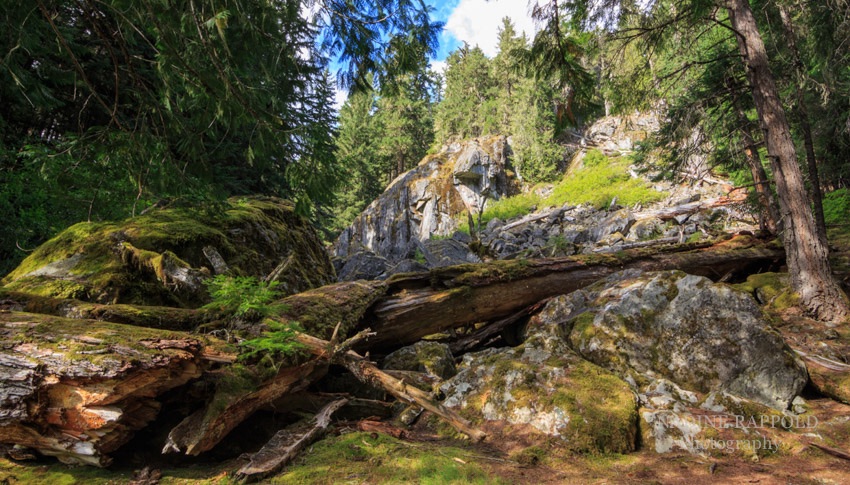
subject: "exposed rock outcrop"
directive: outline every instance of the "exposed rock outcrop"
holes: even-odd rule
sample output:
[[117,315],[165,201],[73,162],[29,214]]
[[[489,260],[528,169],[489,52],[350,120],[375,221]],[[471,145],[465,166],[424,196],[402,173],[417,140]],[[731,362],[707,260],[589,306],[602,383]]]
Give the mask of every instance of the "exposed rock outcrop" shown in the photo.
[[644,377],[668,379],[687,390],[701,392],[723,391],[781,410],[788,409],[808,381],[805,366],[767,322],[752,296],[725,285],[715,284],[705,278],[674,271],[641,274],[628,271],[610,277],[584,290],[553,300],[545,311],[557,312],[563,320],[563,331],[574,349],[585,358],[624,377],[630,376],[638,382]]
[[236,275],[264,277],[273,274],[287,293],[294,293],[333,282],[335,275],[326,252],[311,225],[295,213],[293,204],[279,199],[254,197],[230,200],[224,210],[219,213],[185,208],[159,209],[122,222],[80,223],[68,228],[36,250],[2,281],[4,290],[54,298],[71,298],[89,302],[179,306],[196,306],[205,299],[206,291],[201,280],[221,271]]
[[433,235],[449,235],[457,228],[457,216],[468,211],[476,215],[486,199],[499,199],[509,193],[509,182],[505,168],[509,148],[504,137],[496,136],[446,146],[439,154],[426,156],[419,165],[394,180],[384,193],[364,210],[349,228],[343,231],[333,247],[334,255],[347,259],[362,250],[368,250],[393,262],[412,257],[416,242],[426,240]]

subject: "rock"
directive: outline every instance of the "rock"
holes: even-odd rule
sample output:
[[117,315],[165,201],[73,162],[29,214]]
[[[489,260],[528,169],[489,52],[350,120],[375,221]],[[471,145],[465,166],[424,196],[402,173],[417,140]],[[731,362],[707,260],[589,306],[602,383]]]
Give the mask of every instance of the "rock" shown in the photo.
[[385,278],[390,263],[385,258],[367,250],[361,250],[350,256],[340,270],[338,274],[338,281],[370,280],[381,279]]
[[453,239],[429,239],[421,244],[421,253],[429,268],[449,266],[460,264],[481,262],[480,258],[471,252],[468,245]]
[[386,356],[383,363],[382,369],[424,372],[442,379],[448,379],[456,374],[454,359],[448,345],[435,342],[421,341],[400,349]]
[[505,170],[508,148],[505,138],[500,136],[473,140],[444,148],[439,154],[427,156],[417,167],[395,179],[382,195],[366,208],[349,227],[340,234],[332,249],[334,255],[346,258],[365,248],[393,262],[405,258],[412,241],[426,241],[432,235],[449,235],[457,228],[456,216],[470,212],[477,215],[480,205],[487,199],[498,199],[508,194],[508,180]]
[[637,425],[637,402],[628,385],[610,372],[583,359],[570,349],[560,336],[558,323],[543,311],[530,325],[526,341],[516,348],[493,348],[464,356],[457,375],[440,387],[446,397],[444,405],[462,410],[475,421],[488,421],[482,427],[493,430],[507,425],[506,434],[514,430],[559,438],[565,447],[577,452],[623,453],[636,449]]
[[312,226],[296,214],[292,203],[271,197],[229,199],[225,211],[219,213],[183,208],[157,209],[121,222],[79,223],[63,231],[37,249],[2,281],[5,290],[57,298],[69,298],[98,303],[118,303],[188,307],[199,306],[206,298],[206,288],[200,283],[210,274],[226,271],[235,275],[265,277],[278,267],[281,289],[293,293],[326,284],[336,279],[334,269],[326,252]]
[[626,271],[614,275],[586,289],[551,301],[546,307],[560,314],[563,331],[568,337],[572,348],[585,358],[624,377],[668,379],[686,390],[702,392],[722,391],[781,410],[788,409],[793,399],[799,395],[807,380],[806,367],[770,326],[755,301],[750,295],[722,284],[713,284],[709,279],[673,271],[644,273]]
[[627,209],[620,209],[599,220],[595,223],[591,222],[588,228],[583,231],[577,241],[581,243],[595,243],[607,236],[614,233],[626,234],[635,220],[633,214]]
[[660,220],[656,218],[645,219],[637,220],[631,227],[627,235],[627,240],[634,241],[644,241],[661,236],[664,227],[664,223]]
[[401,273],[405,273],[424,272],[429,270],[429,267],[421,262],[409,259],[404,259],[391,268],[387,272],[387,276]]

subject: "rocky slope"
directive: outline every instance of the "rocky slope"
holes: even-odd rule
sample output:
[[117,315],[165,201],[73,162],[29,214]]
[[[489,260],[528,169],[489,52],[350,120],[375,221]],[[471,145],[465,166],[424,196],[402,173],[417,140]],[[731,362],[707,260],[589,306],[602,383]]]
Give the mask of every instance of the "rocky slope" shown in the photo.
[[[652,240],[670,243],[709,238],[717,234],[756,229],[755,223],[744,202],[746,191],[733,191],[730,184],[711,175],[699,160],[690,160],[677,182],[654,180],[634,166],[629,167],[627,177],[644,184],[657,194],[658,202],[628,206],[619,205],[616,198],[604,208],[588,204],[538,204],[526,213],[504,220],[492,218],[482,227],[473,227],[472,234],[455,231],[472,214],[474,223],[483,204],[485,208],[518,192],[519,183],[511,177],[509,149],[505,139],[496,137],[486,140],[474,140],[444,148],[440,154],[426,157],[419,166],[400,177],[343,232],[333,246],[334,263],[340,280],[382,279],[394,274],[491,259],[537,258],[603,251],[616,251]],[[613,156],[630,155],[637,144],[659,127],[657,117],[650,115],[636,115],[631,117],[606,117],[590,126],[576,145],[567,178],[584,167],[583,160],[591,148]],[[545,202],[555,187],[554,183],[525,188]],[[481,240],[472,247],[473,240]]]

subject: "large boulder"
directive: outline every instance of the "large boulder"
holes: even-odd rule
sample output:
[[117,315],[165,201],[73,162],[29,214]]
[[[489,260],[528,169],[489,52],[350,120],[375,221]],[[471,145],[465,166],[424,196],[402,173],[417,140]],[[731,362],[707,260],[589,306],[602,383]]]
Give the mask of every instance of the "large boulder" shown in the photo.
[[574,350],[588,360],[639,383],[660,378],[669,380],[686,390],[704,393],[719,391],[757,402],[778,410],[788,410],[807,382],[806,367],[772,328],[751,295],[723,284],[715,284],[705,278],[674,271],[642,273],[630,270],[612,276],[589,288],[555,299],[547,305],[546,311],[558,315],[563,333]]
[[557,321],[544,317],[533,320],[525,342],[516,348],[493,348],[464,356],[457,375],[443,384],[441,389],[446,396],[445,405],[459,409],[476,423],[487,422],[483,427],[494,432],[503,431],[506,438],[514,434],[538,436],[544,440],[550,437],[558,438],[562,446],[576,452],[622,453],[635,450],[637,442],[637,401],[628,384],[609,371],[583,359],[571,349],[560,335]]
[[457,216],[470,211],[475,215],[486,199],[499,199],[509,192],[509,183],[505,168],[509,148],[504,137],[498,136],[468,141],[445,147],[440,153],[425,157],[418,166],[395,179],[381,196],[370,204],[339,237],[332,248],[335,256],[347,258],[365,248],[393,262],[409,257],[411,243],[426,240],[432,235],[449,235],[457,228]]
[[100,303],[119,303],[189,307],[202,303],[207,295],[202,280],[217,273],[262,277],[272,274],[287,293],[295,293],[335,281],[335,273],[325,250],[312,226],[295,213],[293,205],[287,201],[268,197],[229,199],[221,211],[184,208],[157,209],[136,217],[118,222],[84,222],[72,226],[38,248],[2,281],[4,291],[24,293],[46,297],[67,298]]

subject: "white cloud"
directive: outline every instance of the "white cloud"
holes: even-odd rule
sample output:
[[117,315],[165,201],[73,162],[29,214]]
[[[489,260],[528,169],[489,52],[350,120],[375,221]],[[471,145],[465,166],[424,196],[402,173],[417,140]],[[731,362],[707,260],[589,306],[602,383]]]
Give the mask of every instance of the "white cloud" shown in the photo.
[[445,29],[460,41],[464,41],[473,46],[478,45],[486,55],[493,57],[497,54],[498,31],[502,23],[502,19],[507,16],[511,19],[518,33],[525,32],[529,38],[533,37],[535,31],[534,24],[529,12],[529,0],[460,0],[459,4],[449,17]]
[[445,71],[447,67],[447,62],[444,60],[430,60],[430,69],[442,75]]
[[348,95],[348,91],[345,89],[340,89],[339,87],[335,87],[334,103],[334,107],[337,112],[341,109],[347,99]]

